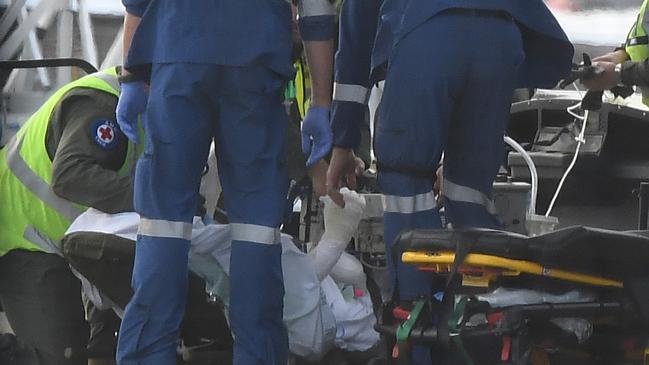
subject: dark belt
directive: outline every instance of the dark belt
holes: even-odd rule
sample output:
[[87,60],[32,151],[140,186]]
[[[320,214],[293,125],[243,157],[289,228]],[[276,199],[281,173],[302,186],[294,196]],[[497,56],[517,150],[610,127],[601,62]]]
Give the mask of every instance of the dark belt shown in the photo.
[[627,44],[628,46],[645,45],[649,44],[649,37],[647,36],[642,36],[638,37],[632,38],[627,41]]
[[444,11],[443,13],[450,14],[466,15],[470,16],[491,17],[501,18],[507,20],[512,20],[512,16],[507,12],[502,10],[488,9],[482,9],[460,8],[451,8]]

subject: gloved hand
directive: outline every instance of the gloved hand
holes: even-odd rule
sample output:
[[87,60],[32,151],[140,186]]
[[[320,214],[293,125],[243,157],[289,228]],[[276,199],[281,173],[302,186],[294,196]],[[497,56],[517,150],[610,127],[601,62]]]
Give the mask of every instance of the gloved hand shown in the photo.
[[307,167],[309,168],[324,157],[330,152],[333,140],[333,134],[330,127],[330,112],[328,107],[311,106],[308,110],[303,122],[301,131],[302,141],[302,150],[307,156]]
[[357,228],[366,205],[365,198],[356,192],[352,191],[347,188],[342,188],[340,191],[345,202],[344,209],[332,201],[330,197],[326,196],[320,198],[325,204],[323,213],[325,225],[325,230],[322,237],[321,242],[325,240],[339,242],[347,244],[354,234]]
[[148,90],[146,84],[141,81],[125,82],[121,86],[121,91],[116,111],[117,122],[124,134],[134,143],[138,143],[138,116],[145,112],[148,99]]

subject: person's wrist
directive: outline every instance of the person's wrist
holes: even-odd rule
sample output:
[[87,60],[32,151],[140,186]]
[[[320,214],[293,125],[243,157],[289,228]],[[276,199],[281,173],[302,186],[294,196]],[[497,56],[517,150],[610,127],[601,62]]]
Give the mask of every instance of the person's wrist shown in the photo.
[[309,108],[310,109],[311,109],[323,112],[329,112],[330,110],[330,106],[326,105],[323,105],[311,104]]
[[616,50],[614,54],[615,56],[615,60],[613,61],[617,64],[621,64],[630,59],[628,55],[624,49],[618,49],[620,50]]
[[325,108],[328,109],[331,107],[331,101],[329,100],[319,100],[314,98],[311,102],[311,107]]

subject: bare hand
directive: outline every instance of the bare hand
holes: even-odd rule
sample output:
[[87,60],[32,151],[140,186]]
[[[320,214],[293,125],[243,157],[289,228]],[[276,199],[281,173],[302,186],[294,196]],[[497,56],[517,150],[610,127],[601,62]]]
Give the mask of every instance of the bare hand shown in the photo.
[[356,181],[356,175],[362,174],[363,170],[363,164],[361,160],[356,157],[352,149],[338,147],[334,147],[333,149],[329,168],[327,172],[327,193],[332,200],[341,207],[346,206],[343,197],[339,190],[343,187],[346,186],[353,190],[357,188]]
[[594,91],[609,90],[618,85],[618,80],[615,74],[615,68],[616,64],[612,62],[603,61],[593,62],[593,66],[597,67],[602,69],[602,73],[587,80],[582,80],[583,85],[589,89]]
[[628,54],[623,50],[618,50],[614,52],[613,52],[597,57],[593,59],[593,62],[610,62],[616,64],[620,64],[628,60],[629,58]]

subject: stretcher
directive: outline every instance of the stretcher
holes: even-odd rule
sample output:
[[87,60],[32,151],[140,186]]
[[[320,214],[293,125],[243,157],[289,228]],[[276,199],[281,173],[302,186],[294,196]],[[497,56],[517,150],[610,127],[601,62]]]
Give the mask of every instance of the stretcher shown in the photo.
[[577,226],[534,237],[501,231],[476,229],[462,230],[418,230],[401,233],[393,254],[405,263],[436,274],[441,280],[435,298],[406,304],[395,299],[381,308],[378,329],[389,343],[389,356],[395,364],[408,364],[408,350],[416,343],[429,345],[437,358],[445,364],[635,364],[648,364],[649,313],[649,238],[646,232],[622,232]]

